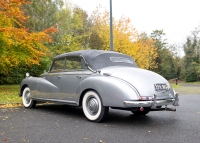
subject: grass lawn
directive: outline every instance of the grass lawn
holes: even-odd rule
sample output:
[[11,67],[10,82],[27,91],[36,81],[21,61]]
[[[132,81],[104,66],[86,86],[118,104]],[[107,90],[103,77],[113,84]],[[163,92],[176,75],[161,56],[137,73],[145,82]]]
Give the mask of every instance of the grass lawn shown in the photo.
[[176,89],[177,88],[181,88],[181,85],[177,84],[179,85],[174,84],[170,84],[172,88]]
[[20,87],[19,85],[0,85],[0,104],[4,104],[15,103],[22,103],[21,99],[18,95]]
[[179,83],[177,86],[175,83],[172,83],[170,84],[173,89],[177,92],[179,93],[179,95],[185,94],[190,95],[190,94],[197,95],[197,94],[200,95],[200,82],[181,82],[183,83]]

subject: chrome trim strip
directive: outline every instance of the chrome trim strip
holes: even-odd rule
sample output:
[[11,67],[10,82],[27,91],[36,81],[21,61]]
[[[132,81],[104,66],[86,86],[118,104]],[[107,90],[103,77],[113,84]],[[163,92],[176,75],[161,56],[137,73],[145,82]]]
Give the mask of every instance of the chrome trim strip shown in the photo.
[[83,59],[89,70],[95,73],[98,71],[92,69],[88,64],[85,59],[82,55],[79,56]]
[[155,106],[168,105],[172,105],[175,101],[175,99],[166,99],[164,100],[158,100],[154,101],[156,100],[152,101],[124,101],[124,106],[127,107],[151,107],[157,105]]
[[46,102],[50,101],[48,102],[57,102],[64,103],[70,105],[78,106],[79,105],[75,102],[77,101],[64,100],[54,99],[50,99],[36,98],[32,98],[30,99],[37,100]]

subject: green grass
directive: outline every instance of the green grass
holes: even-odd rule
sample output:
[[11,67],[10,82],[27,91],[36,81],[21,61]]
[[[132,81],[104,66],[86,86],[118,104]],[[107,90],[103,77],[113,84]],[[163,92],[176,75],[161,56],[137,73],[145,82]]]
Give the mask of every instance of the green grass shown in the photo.
[[180,88],[174,88],[175,91],[179,93],[179,95],[185,95],[183,94],[192,95],[200,95],[200,87],[185,86],[181,86]]
[[177,88],[181,88],[181,85],[171,84],[170,84],[172,88],[176,89]]
[[18,95],[20,87],[19,85],[0,85],[0,104],[5,103],[5,104],[14,103],[20,103],[22,102],[20,97]]
[[[177,92],[179,93],[179,95],[187,94],[188,95],[194,94],[195,95],[200,95],[200,82],[183,82],[185,83],[181,83],[177,85],[173,83],[170,84],[173,89]],[[185,86],[186,85],[188,86]]]

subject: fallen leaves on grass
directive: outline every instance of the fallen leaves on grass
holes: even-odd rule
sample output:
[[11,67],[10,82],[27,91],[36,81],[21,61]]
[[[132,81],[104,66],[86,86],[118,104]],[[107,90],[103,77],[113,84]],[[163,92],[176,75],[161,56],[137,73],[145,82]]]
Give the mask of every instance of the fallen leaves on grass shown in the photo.
[[0,104],[0,108],[9,108],[22,106],[22,104],[20,103],[15,103],[13,104]]

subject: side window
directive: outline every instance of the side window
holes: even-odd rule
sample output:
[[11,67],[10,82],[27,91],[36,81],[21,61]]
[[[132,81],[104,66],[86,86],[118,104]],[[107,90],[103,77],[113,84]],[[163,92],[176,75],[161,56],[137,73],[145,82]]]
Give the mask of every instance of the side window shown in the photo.
[[80,57],[67,57],[66,60],[66,70],[79,70],[83,69],[82,64],[82,62],[80,61],[82,61]]
[[51,72],[62,72],[64,70],[65,66],[65,58],[60,59],[56,60],[53,62],[53,65],[51,69]]

